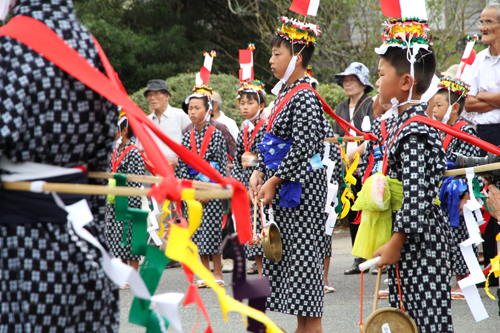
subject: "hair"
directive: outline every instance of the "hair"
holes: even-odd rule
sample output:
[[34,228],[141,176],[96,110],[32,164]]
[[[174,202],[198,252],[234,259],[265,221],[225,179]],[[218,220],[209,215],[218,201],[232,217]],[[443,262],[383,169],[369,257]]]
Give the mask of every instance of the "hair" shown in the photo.
[[213,102],[217,104],[219,108],[220,111],[222,108],[222,103],[223,105],[222,99],[220,95],[221,94],[215,94],[215,91],[214,94],[213,93],[212,98]]
[[[208,111],[211,104],[210,105],[211,101],[208,96],[205,96],[201,97],[192,97],[191,100],[196,99],[201,99],[203,100],[206,111]],[[189,108],[189,105],[188,106]]]
[[301,51],[302,59],[302,66],[305,71],[313,55],[316,46],[310,45],[305,47],[299,44],[293,47],[291,42],[276,34],[271,41],[271,47],[280,47],[282,44],[286,47],[292,56],[297,52]]
[[[415,88],[414,90],[416,94],[421,95],[426,92],[430,85],[436,69],[436,59],[431,46],[429,46],[428,51],[420,48],[416,57],[416,60],[414,64],[414,80]],[[380,56],[382,58],[389,62],[391,66],[395,68],[397,75],[401,76],[410,73],[410,63],[407,58],[407,49],[403,49],[398,47],[389,47],[386,52],[386,53]]]
[[488,5],[483,9],[493,9],[493,8],[497,9],[496,19],[500,22],[500,3],[492,3]]
[[459,115],[463,112],[465,104],[465,98],[460,98],[460,94],[454,92],[450,92],[448,96],[448,89],[444,88],[440,88],[436,93],[437,96],[437,94],[442,95],[444,95],[446,99],[450,105],[455,105],[453,104],[458,103],[459,107],[458,115]]
[[125,128],[127,128],[128,129],[127,134],[127,139],[131,139],[132,138],[134,134],[132,128],[130,126],[128,118],[127,118],[119,125],[119,129],[120,133]]
[[[242,92],[240,96],[240,101],[241,99],[241,98],[245,97],[249,100],[254,100],[261,104],[267,105],[266,104],[266,98],[264,94],[262,93],[246,92]],[[260,108],[260,105],[259,106]]]

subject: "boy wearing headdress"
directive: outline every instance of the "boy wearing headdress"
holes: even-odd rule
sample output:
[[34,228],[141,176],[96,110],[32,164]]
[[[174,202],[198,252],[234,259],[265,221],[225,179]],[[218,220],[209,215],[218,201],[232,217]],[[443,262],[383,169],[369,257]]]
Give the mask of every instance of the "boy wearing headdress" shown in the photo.
[[437,130],[418,121],[410,121],[415,116],[427,117],[425,112],[427,105],[420,102],[421,95],[426,91],[432,80],[436,65],[436,61],[427,32],[427,24],[420,19],[392,19],[386,22],[386,32],[383,45],[375,51],[381,56],[378,68],[380,77],[377,84],[381,104],[395,105],[398,110],[398,118],[395,127],[388,135],[386,142],[387,177],[399,180],[403,195],[401,208],[393,213],[393,234],[389,241],[374,252],[373,257],[381,256],[378,267],[388,266],[389,300],[391,307],[404,308],[415,321],[420,333],[437,332],[453,332],[450,291],[453,240],[449,228],[438,206],[434,204],[439,188],[439,184],[447,165],[440,135]]
[[[193,87],[191,95],[186,98],[182,105],[183,110],[188,113],[189,118],[194,125],[193,129],[183,135],[182,144],[208,162],[222,174],[224,174],[227,166],[227,158],[226,143],[220,131],[209,122],[213,108],[212,89],[204,84]],[[217,253],[222,242],[222,222],[223,214],[222,201],[218,199],[197,199],[203,206],[203,214],[201,224],[192,237],[193,242],[198,246],[198,250],[202,264],[209,270],[210,255],[212,256],[214,265],[214,275],[217,283],[221,286],[226,286],[222,276],[221,261],[221,255]],[[206,181],[211,181],[208,177],[190,167],[184,161],[179,160],[175,172],[176,178]],[[200,279],[197,283],[197,288],[207,288],[207,283]]]
[[[453,271],[456,275],[457,282],[463,279],[470,273],[460,249],[459,244],[468,239],[469,235],[465,222],[462,210],[464,205],[470,197],[468,193],[468,188],[465,179],[452,179],[455,177],[447,177],[442,183],[440,193],[441,209],[449,217],[451,229],[455,244],[455,259],[453,265]],[[458,79],[447,76],[441,78],[437,93],[434,97],[433,114],[435,119],[441,122],[451,126],[461,131],[477,137],[476,130],[465,122],[461,116],[470,86]],[[449,163],[453,163],[458,154],[465,156],[480,156],[480,148],[443,132],[442,137],[443,146]],[[458,282],[451,292],[452,299],[465,299]],[[477,257],[477,248],[474,244],[474,249]],[[477,177],[479,182],[481,182],[481,177]]]
[[278,96],[268,121],[263,142],[259,145],[258,164],[250,179],[250,195],[263,199],[265,205],[270,203],[275,212],[275,220],[280,229],[283,246],[283,258],[279,263],[264,259],[263,272],[269,278],[271,285],[271,295],[267,300],[267,306],[269,310],[297,316],[297,332],[314,331],[321,331],[321,318],[323,314],[324,282],[323,270],[324,266],[324,225],[327,217],[324,212],[327,190],[325,169],[312,166],[323,155],[323,140],[326,136],[326,122],[320,100],[313,91],[304,88],[310,81],[303,76],[314,51],[315,40],[320,32],[316,25],[300,23],[285,17],[280,17],[281,26],[271,41],[272,53],[270,60],[271,69],[280,81],[273,90]]

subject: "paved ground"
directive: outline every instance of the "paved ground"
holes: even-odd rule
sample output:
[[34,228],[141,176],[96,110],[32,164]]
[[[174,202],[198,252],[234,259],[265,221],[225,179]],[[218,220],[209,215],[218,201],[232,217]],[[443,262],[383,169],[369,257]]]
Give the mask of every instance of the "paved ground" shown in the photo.
[[[329,275],[330,284],[338,290],[334,293],[325,295],[325,314],[323,318],[324,333],[339,332],[359,333],[360,299],[360,276],[344,276],[342,271],[351,265],[353,259],[350,254],[351,246],[348,231],[343,231],[339,234],[335,234],[333,242],[333,255]],[[500,332],[500,320],[497,302],[487,297],[483,289],[480,289],[480,295],[490,317],[483,321],[476,323],[465,301],[453,301],[452,305],[453,319],[456,333],[495,332]],[[224,322],[216,295],[210,289],[201,289],[200,294],[204,301],[215,333],[228,332],[234,333],[247,332],[239,314],[233,312],[228,314],[229,322]],[[156,293],[173,292],[184,292],[188,285],[181,268],[165,270]],[[120,333],[145,332],[144,328],[128,323],[128,315],[133,297],[129,290],[120,291],[121,319]],[[372,311],[374,287],[377,277],[366,273],[365,278],[364,302],[363,311],[365,320]],[[197,318],[195,306],[190,304],[188,307],[180,309],[184,332],[192,332]],[[296,322],[293,317],[277,313],[267,313],[269,317],[286,332],[294,332]],[[197,332],[205,332],[206,324],[202,317]],[[387,300],[379,300],[379,308],[388,306]],[[231,283],[231,274],[224,274],[226,283]],[[496,288],[491,288],[492,294],[496,295]],[[230,287],[226,287],[228,292],[232,294]],[[176,332],[171,327],[168,332]]]

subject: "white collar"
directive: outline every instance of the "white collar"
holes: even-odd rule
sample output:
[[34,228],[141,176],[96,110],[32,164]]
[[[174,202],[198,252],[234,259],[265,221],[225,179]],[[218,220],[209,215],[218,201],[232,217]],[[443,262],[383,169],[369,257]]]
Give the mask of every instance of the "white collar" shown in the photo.
[[[170,113],[171,112],[168,112],[171,108],[170,104],[168,104],[166,109],[165,110],[161,115],[161,117],[165,117],[168,118]],[[151,114],[153,114],[153,118],[157,118],[158,120],[158,117],[155,111]]]

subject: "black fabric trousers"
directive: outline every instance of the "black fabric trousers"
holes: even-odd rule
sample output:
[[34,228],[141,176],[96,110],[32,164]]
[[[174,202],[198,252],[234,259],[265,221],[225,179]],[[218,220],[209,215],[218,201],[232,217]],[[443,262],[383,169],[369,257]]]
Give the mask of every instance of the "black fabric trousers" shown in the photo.
[[[357,217],[359,212],[357,211],[350,210],[350,211],[347,216],[347,218],[349,222],[349,228],[351,237],[352,245],[354,245],[355,240],[359,226],[359,224],[353,224]],[[358,194],[361,189],[362,185],[362,181],[361,177],[357,176],[355,176],[357,180],[357,182],[355,186],[354,187],[355,197],[357,198]]]
[[[227,221],[225,226],[223,230],[222,231],[222,235],[223,243],[224,241],[228,235],[235,233],[234,223],[232,218],[232,214],[228,214]],[[222,252],[223,258],[224,259],[233,259],[234,261],[234,250],[232,242],[230,240],[226,241],[226,242]]]
[[[483,252],[485,264],[486,265],[490,264],[490,259],[494,258],[498,251],[495,238],[500,229],[496,219],[491,217],[485,230],[485,233],[481,235],[484,240],[483,247]],[[496,146],[500,146],[500,124],[493,124],[489,125],[477,125],[477,131],[479,138]],[[491,286],[499,286],[498,278],[496,280],[492,274],[489,281]],[[481,150],[481,156],[485,156],[487,155],[486,151]]]

